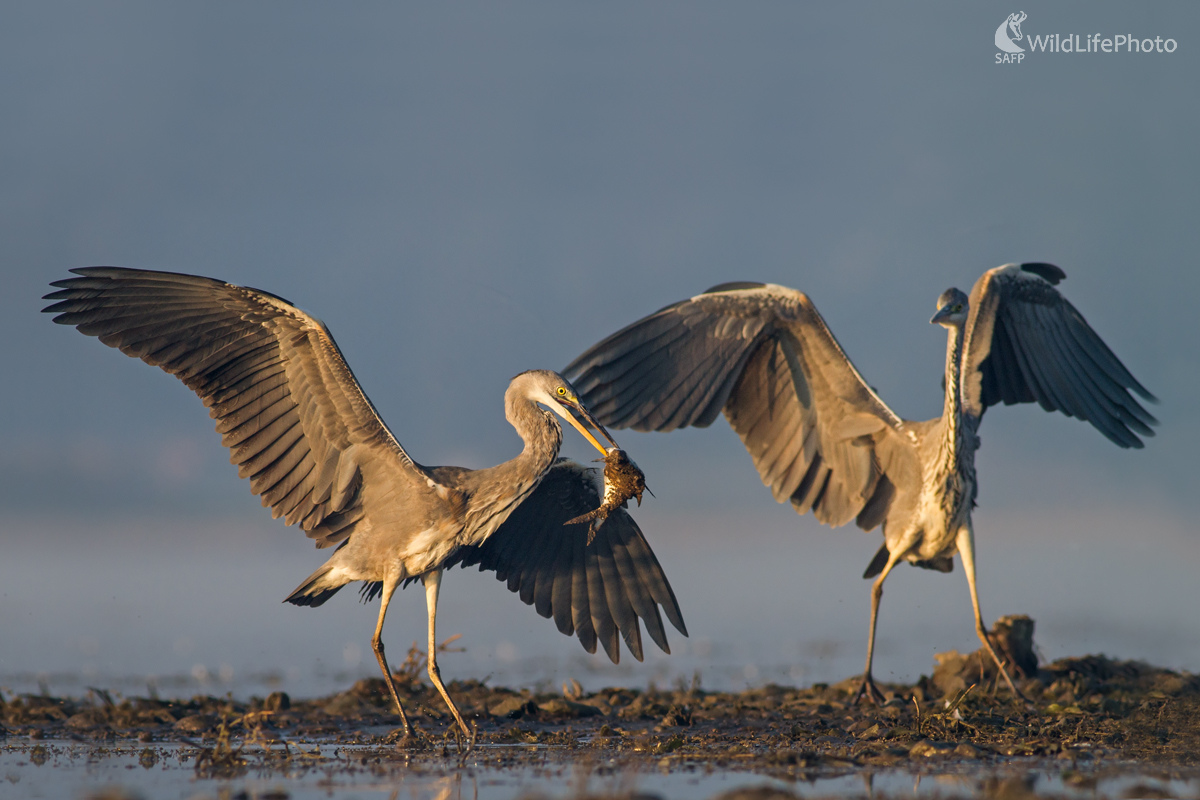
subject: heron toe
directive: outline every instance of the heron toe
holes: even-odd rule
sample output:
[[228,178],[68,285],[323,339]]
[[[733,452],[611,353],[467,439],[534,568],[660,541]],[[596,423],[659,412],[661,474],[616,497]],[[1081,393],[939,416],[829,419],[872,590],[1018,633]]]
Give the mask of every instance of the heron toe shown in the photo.
[[877,686],[869,673],[863,676],[862,682],[852,701],[852,705],[856,705],[865,697],[869,699],[872,703],[878,706],[886,704],[887,698]]

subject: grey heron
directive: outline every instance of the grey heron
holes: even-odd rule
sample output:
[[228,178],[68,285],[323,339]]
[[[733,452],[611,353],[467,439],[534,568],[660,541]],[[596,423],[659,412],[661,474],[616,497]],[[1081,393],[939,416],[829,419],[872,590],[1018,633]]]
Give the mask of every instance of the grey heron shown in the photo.
[[472,735],[442,681],[436,657],[436,609],[443,570],[456,565],[491,570],[527,603],[594,654],[598,640],[614,663],[620,659],[619,633],[637,660],[643,659],[639,616],[656,645],[670,653],[658,607],[685,637],[686,630],[674,593],[640,529],[623,508],[612,513],[589,544],[588,524],[563,524],[600,503],[594,471],[558,457],[563,431],[553,412],[577,429],[601,454],[609,451],[576,418],[576,414],[617,447],[562,376],[550,371],[527,371],[513,378],[505,394],[505,415],[525,442],[520,455],[492,468],[428,467],[417,463],[395,438],[361,388],[325,325],[276,295],[199,276],[108,267],[73,269],[80,276],[51,283],[60,289],[45,296],[54,319],[178,377],[204,401],[240,474],[276,517],[300,526],[319,548],[337,547],[332,556],[285,599],[301,606],[320,606],[347,583],[363,580],[362,599],[382,598],[372,646],[407,737],[412,732],[389,669],[381,636],[386,612],[396,588],[418,580],[424,584],[428,616],[428,676],[469,741]]
[[1129,392],[1154,401],[1056,287],[1066,274],[1053,264],[1007,264],[984,273],[968,296],[954,287],[941,295],[932,321],[948,329],[942,416],[921,423],[903,419],[889,408],[856,370],[807,296],[791,288],[757,283],[728,283],[664,308],[620,330],[587,350],[564,370],[598,420],[609,427],[650,431],[709,426],[722,411],[751,455],[761,477],[778,502],[790,501],[799,514],[811,511],[820,522],[838,527],[853,520],[865,531],[883,524],[884,543],[863,574],[874,579],[866,663],[858,698],[884,699],[871,676],[876,624],[884,579],[900,561],[948,573],[958,551],[968,582],[977,633],[1015,695],[1020,695],[988,639],[979,608],[971,512],[976,500],[975,455],[983,412],[993,405],[1031,402],[1088,421],[1118,446],[1140,448],[1156,421]]

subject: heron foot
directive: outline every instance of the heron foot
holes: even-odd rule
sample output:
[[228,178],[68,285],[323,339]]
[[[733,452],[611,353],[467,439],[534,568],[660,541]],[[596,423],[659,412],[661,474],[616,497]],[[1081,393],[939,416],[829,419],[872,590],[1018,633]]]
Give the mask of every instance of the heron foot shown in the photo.
[[1037,706],[1017,687],[1003,661],[999,656],[991,640],[996,635],[985,630],[980,635],[981,640],[992,658],[998,670],[997,684],[999,677],[1003,678],[1012,694],[1014,702],[1024,706],[1027,711],[1037,711]]
[[865,697],[877,706],[881,706],[885,704],[886,700],[885,696],[875,683],[871,673],[864,674],[862,682],[852,701],[852,705],[857,705]]
[[384,736],[382,740],[384,744],[393,744],[399,749],[415,750],[416,749],[425,749],[428,745],[428,741],[418,732],[410,727],[402,727],[394,730]]
[[472,719],[469,731],[457,724],[453,725],[451,728],[459,755],[465,755],[469,753],[473,750],[476,743],[478,731],[478,727],[476,722]]

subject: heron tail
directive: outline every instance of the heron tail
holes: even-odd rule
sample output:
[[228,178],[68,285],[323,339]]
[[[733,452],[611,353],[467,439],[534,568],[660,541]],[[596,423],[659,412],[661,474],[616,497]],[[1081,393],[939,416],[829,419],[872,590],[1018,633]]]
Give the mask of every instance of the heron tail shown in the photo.
[[300,606],[320,606],[345,585],[345,581],[340,581],[332,576],[333,568],[328,562],[313,573],[284,600],[288,602]]

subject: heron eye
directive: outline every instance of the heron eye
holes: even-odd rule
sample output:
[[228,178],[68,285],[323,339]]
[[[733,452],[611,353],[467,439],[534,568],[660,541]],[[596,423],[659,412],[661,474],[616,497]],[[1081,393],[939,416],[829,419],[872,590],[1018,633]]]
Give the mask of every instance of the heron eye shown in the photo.
[[957,303],[952,309],[954,313],[958,313],[962,311],[962,303]]
[[561,396],[565,396],[567,393],[565,387],[564,387],[559,386],[557,390],[557,394]]

